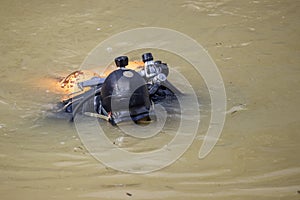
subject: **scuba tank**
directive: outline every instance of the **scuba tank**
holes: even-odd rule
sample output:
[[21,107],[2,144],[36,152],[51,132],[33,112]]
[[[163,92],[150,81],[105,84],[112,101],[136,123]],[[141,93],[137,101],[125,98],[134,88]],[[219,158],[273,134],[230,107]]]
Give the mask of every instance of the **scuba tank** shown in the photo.
[[149,112],[151,104],[148,89],[145,81],[140,75],[140,74],[133,70],[124,68],[128,65],[128,57],[124,56],[120,56],[115,59],[115,63],[119,69],[112,72],[105,80],[102,86],[101,91],[100,100],[101,98],[101,109],[98,109],[98,113],[106,114],[110,116],[113,123],[117,124],[123,121],[129,121],[130,119],[136,122],[142,119],[149,119]]

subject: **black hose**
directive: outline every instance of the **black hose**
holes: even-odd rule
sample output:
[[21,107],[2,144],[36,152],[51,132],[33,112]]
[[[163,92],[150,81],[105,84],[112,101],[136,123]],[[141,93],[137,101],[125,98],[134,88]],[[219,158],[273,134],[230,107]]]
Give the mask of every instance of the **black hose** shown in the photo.
[[70,122],[74,122],[74,119],[80,107],[91,98],[95,96],[95,94],[101,91],[101,87],[96,90],[92,91],[93,92],[84,98],[82,100],[73,110],[71,120],[70,118]]
[[175,94],[178,95],[182,95],[183,93],[169,82],[168,80],[165,81],[160,84],[162,85],[170,90]]

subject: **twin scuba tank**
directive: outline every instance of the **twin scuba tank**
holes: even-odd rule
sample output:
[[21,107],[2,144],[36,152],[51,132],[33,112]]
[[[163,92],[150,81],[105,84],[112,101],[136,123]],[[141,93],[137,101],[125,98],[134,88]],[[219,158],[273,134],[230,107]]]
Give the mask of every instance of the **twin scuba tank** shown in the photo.
[[140,120],[150,120],[149,115],[151,104],[151,97],[166,80],[169,72],[168,66],[160,61],[153,61],[152,53],[146,53],[142,55],[143,62],[145,63],[144,69],[138,72],[127,68],[128,62],[128,57],[124,56],[117,57],[115,60],[118,69],[109,74],[102,85],[101,89],[100,96],[95,98],[97,106],[95,112],[109,116],[113,124],[117,124],[123,121],[127,121],[132,120],[136,122]]

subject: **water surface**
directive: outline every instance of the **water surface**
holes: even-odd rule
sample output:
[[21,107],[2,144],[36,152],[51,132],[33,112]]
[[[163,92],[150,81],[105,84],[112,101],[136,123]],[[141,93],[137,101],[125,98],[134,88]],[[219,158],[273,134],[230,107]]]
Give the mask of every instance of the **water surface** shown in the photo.
[[[1,28],[0,35],[1,68],[0,81],[0,158],[0,193],[2,199],[181,199],[299,199],[300,182],[299,139],[299,96],[299,42],[300,27],[299,2],[291,0],[279,1],[270,0],[252,1],[223,0],[219,1],[133,1],[124,3],[123,1],[54,1],[46,2],[30,0],[25,2],[15,1],[2,1],[0,9]],[[195,140],[190,149],[174,164],[157,172],[144,175],[125,174],[106,167],[90,156],[81,143],[73,125],[64,120],[45,118],[45,111],[60,99],[60,95],[52,92],[47,88],[52,78],[67,74],[77,69],[90,51],[100,42],[112,35],[126,30],[149,26],[170,28],[191,36],[206,49],[216,63],[223,77],[226,89],[228,112],[224,129],[216,146],[209,156],[202,160],[197,157],[207,127],[205,123],[209,117],[209,96],[203,81],[179,61],[163,53],[157,55],[162,59],[186,74],[195,88],[202,106],[203,121]],[[163,145],[172,134],[167,132],[167,137],[162,137],[148,143],[125,136],[126,146],[132,145],[142,150],[151,150],[152,144]],[[117,128],[111,128],[111,132],[118,133]],[[112,139],[119,137],[112,134]]]

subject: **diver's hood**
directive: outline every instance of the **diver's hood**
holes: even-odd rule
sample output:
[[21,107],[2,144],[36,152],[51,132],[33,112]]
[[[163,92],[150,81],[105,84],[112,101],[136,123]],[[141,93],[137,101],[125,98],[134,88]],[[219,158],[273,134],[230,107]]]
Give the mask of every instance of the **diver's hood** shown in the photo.
[[128,121],[132,120],[136,122],[143,118],[149,118],[149,112],[151,104],[148,89],[145,81],[136,71],[128,69],[122,68],[113,72],[107,77],[102,86],[101,91],[101,97],[102,111],[107,113],[111,116],[113,123],[117,124],[123,121]]

